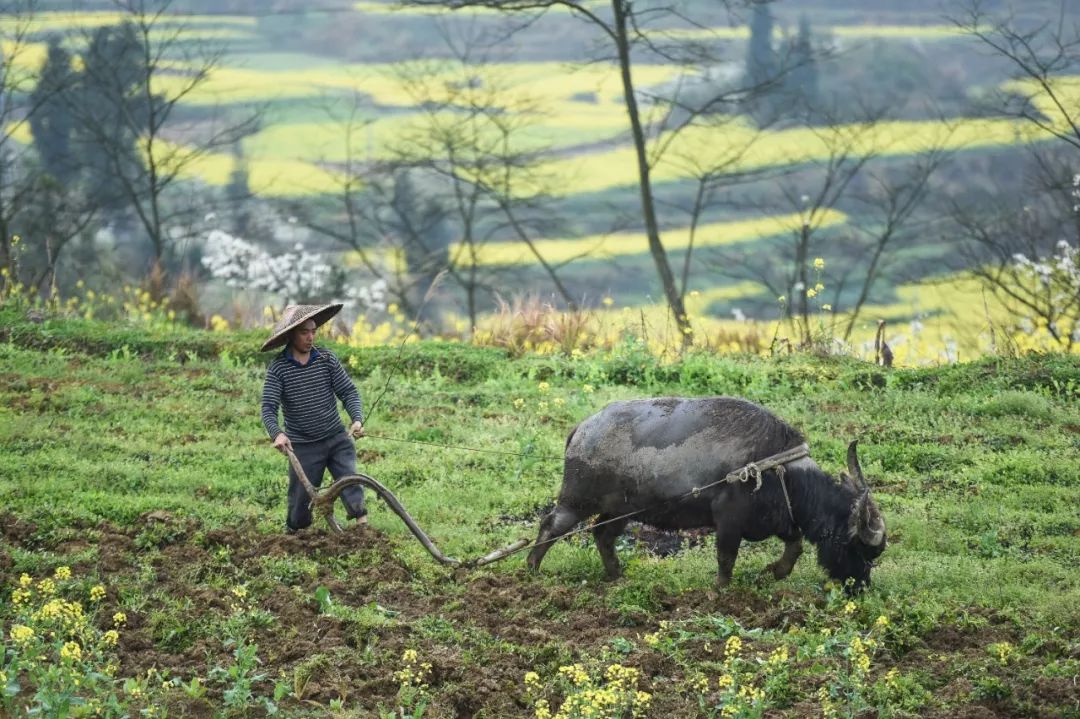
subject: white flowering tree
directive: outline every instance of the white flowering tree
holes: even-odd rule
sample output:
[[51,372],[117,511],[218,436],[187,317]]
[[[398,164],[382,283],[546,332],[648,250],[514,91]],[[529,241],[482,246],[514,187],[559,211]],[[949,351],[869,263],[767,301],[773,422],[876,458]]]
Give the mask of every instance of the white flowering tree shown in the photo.
[[303,244],[298,242],[288,251],[274,255],[256,245],[216,228],[207,234],[201,262],[210,276],[235,289],[262,291],[281,299],[283,304],[305,303],[324,301],[328,297],[339,297],[350,307],[364,311],[384,311],[386,307],[387,283],[379,279],[369,286],[350,285],[344,288],[344,272],[325,255],[307,250]]
[[1072,174],[1080,159],[1080,111],[1071,94],[1072,79],[1080,70],[1080,29],[1067,0],[1045,4],[1038,22],[1005,6],[973,0],[954,0],[950,20],[984,50],[1005,62],[1013,78],[986,97],[991,111],[1018,120],[1030,131],[1026,163],[1014,162],[1009,174],[1016,181],[972,196],[964,205],[954,207],[953,217],[966,241],[965,253],[973,274],[1010,312],[1015,320],[1013,330],[1030,335],[1045,334],[1062,349],[1071,350],[1080,340],[1080,285],[1077,254],[1080,247],[1080,175]]

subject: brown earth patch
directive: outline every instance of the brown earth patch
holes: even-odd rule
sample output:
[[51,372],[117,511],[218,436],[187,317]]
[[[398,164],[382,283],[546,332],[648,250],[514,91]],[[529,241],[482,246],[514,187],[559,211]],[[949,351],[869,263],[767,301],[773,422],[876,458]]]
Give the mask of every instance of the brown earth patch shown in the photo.
[[[722,643],[696,639],[683,643],[678,658],[647,648],[641,638],[661,622],[720,615],[735,619],[746,629],[776,629],[803,624],[816,601],[777,582],[765,589],[743,585],[720,590],[695,590],[656,596],[654,611],[628,617],[607,599],[618,583],[563,584],[525,571],[465,571],[416,569],[403,558],[396,540],[373,528],[352,527],[340,536],[318,528],[293,535],[260,533],[253,527],[204,530],[197,522],[151,511],[127,528],[103,526],[55,549],[80,553],[97,546],[96,572],[107,587],[106,614],[125,606],[128,619],[119,641],[120,676],[131,676],[155,668],[188,681],[197,675],[205,684],[211,668],[229,666],[233,657],[221,634],[221,620],[234,612],[233,586],[246,586],[250,605],[273,619],[252,626],[250,640],[258,644],[263,678],[255,689],[267,697],[278,678],[291,684],[304,664],[319,661],[299,700],[286,698],[279,707],[285,717],[342,697],[363,715],[383,715],[394,708],[399,687],[394,677],[405,649],[414,649],[432,666],[428,681],[435,699],[425,717],[531,717],[523,686],[524,673],[536,670],[549,677],[559,665],[586,657],[622,661],[641,670],[640,689],[656,692],[651,716],[698,716],[697,698],[677,689],[689,666],[710,666],[722,659]],[[989,642],[1022,640],[1013,625],[985,611],[971,626],[939,625],[896,660],[882,655],[875,676],[894,666],[906,673],[927,673],[942,679],[923,715],[941,717],[1055,716],[1057,708],[1076,705],[1078,688],[1068,679],[1041,677],[1037,658],[998,669],[985,650]],[[209,717],[220,703],[222,686],[210,684],[207,698],[195,699],[174,691],[168,709],[175,716]],[[5,574],[4,545],[32,546],[36,527],[8,515],[0,517],[0,575]],[[772,716],[817,717],[822,709],[811,697],[824,678],[804,675],[798,678],[800,700]],[[972,679],[989,670],[1011,690],[1011,697],[1000,702],[974,701]],[[190,635],[180,644],[163,635],[161,614],[167,605]],[[342,613],[324,612],[315,595],[322,586]],[[625,655],[611,654],[615,645],[630,647]]]

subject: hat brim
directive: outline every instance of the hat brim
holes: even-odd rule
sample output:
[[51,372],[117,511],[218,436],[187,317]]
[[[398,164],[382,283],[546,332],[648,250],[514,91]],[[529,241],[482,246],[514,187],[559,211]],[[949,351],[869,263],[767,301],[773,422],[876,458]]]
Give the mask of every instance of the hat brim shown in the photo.
[[269,339],[261,347],[260,351],[269,351],[284,346],[288,340],[288,333],[292,330],[309,320],[314,320],[316,328],[323,325],[340,312],[343,307],[343,303],[333,303],[307,314],[302,315],[280,329]]

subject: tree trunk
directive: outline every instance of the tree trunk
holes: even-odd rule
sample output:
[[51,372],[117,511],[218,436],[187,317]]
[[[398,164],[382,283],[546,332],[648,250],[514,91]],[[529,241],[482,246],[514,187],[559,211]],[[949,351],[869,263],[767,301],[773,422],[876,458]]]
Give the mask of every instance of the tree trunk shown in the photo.
[[[797,314],[802,336],[801,344],[807,347],[810,343],[810,335],[808,315],[808,300],[807,293],[809,289],[807,268],[810,231],[809,226],[804,223],[801,228],[797,247],[796,260],[796,268],[798,279],[795,285],[795,290],[798,294]],[[792,297],[792,304],[795,305],[795,297]]]
[[693,338],[692,329],[665,250],[660,237],[652,192],[645,137],[638,110],[631,73],[631,64],[627,25],[627,0],[612,0],[615,25],[614,29],[626,108],[628,112],[637,159],[642,207],[649,247],[671,311],[674,316],[681,335],[683,346],[690,346]]

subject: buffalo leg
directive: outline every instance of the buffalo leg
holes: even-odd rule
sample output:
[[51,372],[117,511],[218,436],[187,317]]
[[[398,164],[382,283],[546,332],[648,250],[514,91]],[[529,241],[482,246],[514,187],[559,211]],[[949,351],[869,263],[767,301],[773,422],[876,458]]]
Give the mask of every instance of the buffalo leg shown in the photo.
[[717,584],[722,587],[728,585],[732,579],[733,569],[736,561],[741,540],[740,534],[718,529],[716,537],[716,546],[718,566]]
[[803,551],[802,538],[798,533],[794,538],[789,539],[785,538],[785,546],[781,557],[776,561],[766,566],[766,571],[771,571],[775,579],[779,580],[785,578],[790,574]]
[[541,521],[539,533],[535,546],[528,555],[527,564],[531,570],[538,570],[545,555],[555,541],[573,529],[580,520],[579,514],[563,505],[559,505]]
[[740,512],[745,511],[745,507],[739,507],[737,502],[732,502],[725,493],[714,500],[711,507],[716,531],[716,548],[718,567],[717,585],[721,587],[725,586],[730,582],[737,557],[742,538],[742,526],[732,518],[741,516]]
[[606,523],[602,523],[610,518],[601,515],[597,520],[600,524],[593,529],[594,538],[604,566],[607,578],[611,580],[618,579],[622,573],[619,561],[615,551],[615,542],[625,529],[628,520],[624,519]]

